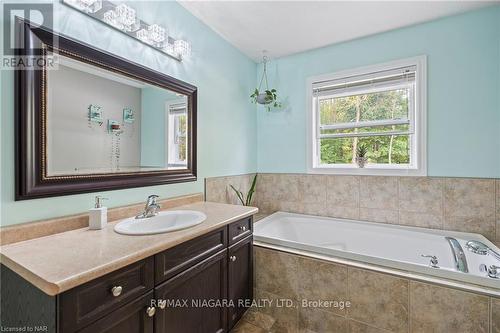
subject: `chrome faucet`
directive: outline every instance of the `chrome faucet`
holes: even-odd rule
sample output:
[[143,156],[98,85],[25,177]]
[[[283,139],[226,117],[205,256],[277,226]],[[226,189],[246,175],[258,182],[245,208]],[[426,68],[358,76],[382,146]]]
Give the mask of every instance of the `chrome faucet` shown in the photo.
[[160,204],[157,203],[157,199],[160,197],[157,195],[149,195],[147,199],[144,211],[136,216],[135,218],[138,219],[149,218],[153,217],[157,215],[160,208],[161,208]]
[[497,252],[485,244],[481,242],[476,240],[471,240],[473,241],[468,241],[466,244],[466,248],[470,251],[476,254],[483,255],[491,254],[489,255],[491,255],[498,260],[500,260],[500,253]]

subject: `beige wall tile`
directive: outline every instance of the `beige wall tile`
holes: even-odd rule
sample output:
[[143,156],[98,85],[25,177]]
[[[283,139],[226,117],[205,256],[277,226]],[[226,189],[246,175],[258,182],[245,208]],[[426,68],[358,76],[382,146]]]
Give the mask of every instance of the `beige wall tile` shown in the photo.
[[403,211],[399,211],[399,220],[398,224],[403,225],[420,227],[436,229],[443,229],[444,217],[441,215],[437,215],[422,213],[411,212]]
[[324,201],[322,202],[313,203],[315,202],[309,202],[301,203],[297,204],[298,210],[299,208],[300,213],[304,214],[322,216],[327,216],[326,204]]
[[297,299],[298,280],[297,271],[297,256],[274,250],[267,249],[260,247],[254,247],[255,263],[256,270],[255,275],[255,287],[260,290],[268,292],[286,298]]
[[470,332],[472,333],[489,332],[489,316],[488,297],[448,288],[412,281],[410,284],[410,298],[411,332],[420,332],[424,333],[431,332]]
[[491,298],[491,302],[492,316],[491,321],[492,333],[500,333],[500,298]]
[[443,214],[443,197],[444,180],[440,178],[416,177],[400,177],[399,182],[399,208],[401,211],[430,214],[440,216]]
[[374,327],[385,329],[395,332],[408,332],[408,319],[409,307],[408,302],[409,288],[409,284],[408,280],[384,274],[374,272],[362,269],[348,267],[348,298],[351,302],[351,306],[348,310],[348,318],[367,323]]
[[398,210],[398,177],[362,176],[364,177],[360,177],[360,208],[372,208],[390,210]]
[[445,187],[444,191],[445,197],[445,216],[444,227],[445,229],[469,232],[480,233],[489,238],[494,240],[496,237],[495,231],[496,227],[495,214],[495,180],[491,179],[469,179],[447,178],[445,182]]
[[351,320],[349,320],[349,333],[390,333],[390,331],[369,326],[365,324],[361,323]]
[[[245,175],[241,175],[221,177],[207,178],[205,180],[205,195],[206,201],[223,203],[234,204],[241,204],[237,196],[229,185],[233,185],[237,189],[244,193],[245,197],[251,185],[255,174],[247,174]],[[256,202],[256,194],[254,194],[253,204]]]
[[[347,267],[320,260],[304,257],[298,257],[297,263],[298,275],[298,301],[305,299],[315,301],[315,300],[334,301],[347,301]],[[345,315],[346,310],[338,307],[325,307],[324,310],[341,315]]]
[[299,193],[300,201],[304,203],[317,203],[326,201],[327,189],[327,176],[323,175],[299,175]]
[[473,217],[446,217],[444,224],[444,229],[449,230],[455,230],[465,232],[479,233],[491,240],[495,240],[495,221],[493,218]]
[[314,332],[321,333],[325,332],[346,333],[348,332],[348,324],[346,318],[332,314],[331,312],[322,310],[317,308],[299,308],[299,332]]
[[329,205],[327,204],[325,216],[340,218],[349,219],[359,219],[359,208],[357,207],[351,207],[335,206]]
[[328,175],[327,178],[327,201],[328,205],[334,206],[349,207],[359,207],[359,177],[355,176],[346,176]]
[[396,210],[377,209],[367,208],[360,208],[359,215],[360,219],[366,221],[376,222],[383,223],[389,223],[396,224],[398,221],[398,211]]
[[495,212],[495,180],[489,179],[471,179],[447,178],[445,181],[445,187],[444,191],[445,197],[445,217],[471,217],[494,218]]

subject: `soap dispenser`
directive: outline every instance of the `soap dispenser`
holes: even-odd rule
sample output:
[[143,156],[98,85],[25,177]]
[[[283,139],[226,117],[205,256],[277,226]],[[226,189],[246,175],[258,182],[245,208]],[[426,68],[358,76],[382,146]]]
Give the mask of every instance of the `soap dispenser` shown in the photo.
[[98,230],[102,229],[106,226],[107,222],[107,207],[102,207],[102,201],[108,199],[100,196],[95,196],[95,207],[89,210],[89,229],[94,230]]

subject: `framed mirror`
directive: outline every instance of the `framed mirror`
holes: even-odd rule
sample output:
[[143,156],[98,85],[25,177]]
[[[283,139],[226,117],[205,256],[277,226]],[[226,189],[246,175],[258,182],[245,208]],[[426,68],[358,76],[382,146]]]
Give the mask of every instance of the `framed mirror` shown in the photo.
[[82,43],[54,33],[48,29],[31,26],[28,21],[18,20],[16,24],[18,46],[17,57],[42,58],[41,65],[16,69],[16,200],[134,187],[192,181],[196,181],[196,127],[197,87]]

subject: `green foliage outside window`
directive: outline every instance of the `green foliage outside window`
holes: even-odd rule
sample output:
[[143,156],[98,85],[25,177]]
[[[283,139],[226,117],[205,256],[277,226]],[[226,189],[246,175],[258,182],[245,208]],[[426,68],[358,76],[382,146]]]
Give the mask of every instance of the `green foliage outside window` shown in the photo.
[[[408,119],[408,89],[399,89],[395,90],[351,96],[320,100],[320,120],[322,125],[393,119]],[[321,164],[349,164],[355,162],[355,153],[358,145],[365,144],[368,150],[367,155],[369,163],[384,164],[410,164],[410,142],[408,134],[397,136],[378,136],[356,137],[326,138],[320,139],[320,152]],[[408,125],[393,125],[365,128],[334,130],[322,130],[320,134],[343,133],[379,132],[396,131],[408,131]]]

